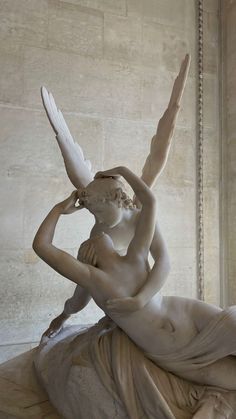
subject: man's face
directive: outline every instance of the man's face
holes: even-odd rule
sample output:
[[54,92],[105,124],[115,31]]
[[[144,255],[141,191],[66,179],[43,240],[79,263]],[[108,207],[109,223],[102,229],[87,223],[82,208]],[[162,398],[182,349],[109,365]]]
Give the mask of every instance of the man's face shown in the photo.
[[118,181],[108,178],[104,179],[96,179],[80,192],[79,200],[81,204],[89,210],[95,217],[97,222],[104,224],[109,227],[113,227],[120,222],[122,217],[123,209],[118,207],[115,190],[121,186],[116,182]]

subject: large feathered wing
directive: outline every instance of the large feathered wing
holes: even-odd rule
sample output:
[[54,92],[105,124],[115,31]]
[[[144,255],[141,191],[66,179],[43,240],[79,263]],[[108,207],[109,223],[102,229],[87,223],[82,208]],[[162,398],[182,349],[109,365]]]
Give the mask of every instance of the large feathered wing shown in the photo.
[[168,106],[158,124],[156,133],[152,139],[151,143],[150,152],[145,162],[142,172],[142,178],[149,187],[153,186],[156,180],[162,172],[166,164],[168,157],[178,114],[180,109],[180,105],[183,94],[190,65],[190,55],[187,54],[181,64],[180,71],[174,82],[173,88]]
[[82,148],[74,140],[71,134],[63,116],[62,112],[57,107],[54,99],[52,94],[43,86],[41,89],[41,94],[44,107],[50,123],[56,135],[56,138],[62,154],[64,160],[66,171],[70,180],[76,189],[87,186],[93,179],[93,175],[91,169],[91,165],[90,161],[85,159]]

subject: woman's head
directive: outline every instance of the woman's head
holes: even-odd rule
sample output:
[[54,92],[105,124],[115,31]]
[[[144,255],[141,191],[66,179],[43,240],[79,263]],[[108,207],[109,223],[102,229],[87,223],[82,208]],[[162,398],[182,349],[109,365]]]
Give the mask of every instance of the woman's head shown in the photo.
[[124,191],[124,187],[122,183],[118,180],[113,178],[98,178],[91,182],[87,187],[80,190],[78,194],[79,196],[79,203],[88,209],[95,217],[97,221],[106,225],[110,227],[113,227],[118,224],[121,220],[123,213],[123,209],[133,209],[134,207],[132,201]]

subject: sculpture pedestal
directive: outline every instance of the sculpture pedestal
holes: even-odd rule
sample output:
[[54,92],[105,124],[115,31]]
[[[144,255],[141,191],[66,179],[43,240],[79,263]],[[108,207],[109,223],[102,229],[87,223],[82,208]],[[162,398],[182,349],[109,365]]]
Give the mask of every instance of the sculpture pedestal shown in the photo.
[[160,368],[150,360],[145,357],[143,353],[115,323],[109,322],[104,318],[96,325],[87,329],[75,326],[66,328],[58,335],[39,347],[35,361],[37,373],[49,395],[51,402],[66,419],[101,419],[136,419],[143,417],[150,419],[236,419],[236,393],[226,391],[216,388],[198,385],[180,378]]
[[[227,392],[219,389],[196,385],[181,379],[163,370],[147,359],[122,330],[113,325],[109,326],[102,320],[96,325],[88,329],[75,326],[65,328],[60,334],[44,343],[38,347],[5,363],[0,366],[0,419],[41,419],[99,419],[136,419],[143,417],[150,419],[236,419],[236,396],[234,392]],[[35,367],[39,378],[43,387],[36,378]]]
[[130,419],[115,389],[111,394],[104,384],[109,380],[105,364],[103,371],[98,371],[96,367],[97,363],[95,359],[92,361],[93,356],[90,352],[90,341],[97,337],[103,326],[99,325],[90,328],[81,326],[73,326],[64,328],[58,335],[53,338],[47,339],[40,345],[35,357],[35,365],[37,374],[42,384],[48,393],[52,403],[64,418],[69,419],[109,419],[113,418],[122,419]]
[[57,413],[55,408],[51,404],[46,393],[38,382],[37,380],[33,363],[36,351],[36,349],[33,349],[6,362],[0,365],[0,419],[28,419],[26,418],[37,419],[43,418],[48,419],[61,419],[61,416]]

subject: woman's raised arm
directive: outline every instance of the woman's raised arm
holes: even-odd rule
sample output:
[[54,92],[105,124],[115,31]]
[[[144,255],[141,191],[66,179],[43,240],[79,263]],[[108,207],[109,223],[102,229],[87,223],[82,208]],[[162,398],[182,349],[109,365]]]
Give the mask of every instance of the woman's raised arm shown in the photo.
[[63,276],[85,288],[89,288],[90,271],[89,266],[80,262],[72,256],[64,251],[59,249],[52,244],[57,223],[62,214],[69,214],[77,210],[75,203],[77,199],[77,190],[71,194],[69,198],[53,207],[40,226],[33,241],[33,248],[37,255],[56,271]]

